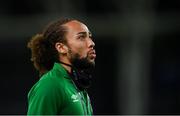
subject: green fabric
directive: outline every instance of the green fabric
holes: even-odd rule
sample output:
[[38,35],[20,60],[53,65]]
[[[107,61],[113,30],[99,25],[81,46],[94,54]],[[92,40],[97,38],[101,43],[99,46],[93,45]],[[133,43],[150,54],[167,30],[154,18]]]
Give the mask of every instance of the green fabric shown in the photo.
[[92,115],[92,109],[89,97],[86,91],[79,91],[76,87],[72,80],[69,76],[64,68],[59,63],[55,63],[53,69],[51,70],[47,73],[43,75],[40,79],[31,89],[28,94],[28,110],[27,114],[30,115],[58,115],[56,114],[62,115],[60,114],[67,115]]

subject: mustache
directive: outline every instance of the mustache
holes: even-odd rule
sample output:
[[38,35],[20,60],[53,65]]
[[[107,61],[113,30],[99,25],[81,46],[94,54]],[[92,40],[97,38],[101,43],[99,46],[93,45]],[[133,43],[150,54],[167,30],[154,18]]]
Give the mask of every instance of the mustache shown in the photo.
[[89,54],[96,54],[96,53],[95,49],[91,49],[93,50],[89,50],[88,53]]

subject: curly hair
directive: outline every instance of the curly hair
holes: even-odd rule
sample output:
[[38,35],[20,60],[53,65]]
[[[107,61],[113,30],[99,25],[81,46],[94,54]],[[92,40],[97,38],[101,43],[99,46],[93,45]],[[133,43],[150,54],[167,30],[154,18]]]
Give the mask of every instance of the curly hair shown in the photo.
[[74,20],[75,19],[70,19],[66,18],[64,19],[60,19],[56,21],[52,22],[46,27],[42,33],[38,34],[37,34],[31,38],[27,45],[27,46],[31,51],[31,60],[33,63],[36,70],[38,70],[40,75],[44,74],[45,73],[51,69],[53,68],[54,62],[58,62],[59,56],[58,52],[55,47],[55,44],[58,42],[66,43],[66,39],[65,37],[67,30],[68,29],[64,26],[63,25],[69,22]]

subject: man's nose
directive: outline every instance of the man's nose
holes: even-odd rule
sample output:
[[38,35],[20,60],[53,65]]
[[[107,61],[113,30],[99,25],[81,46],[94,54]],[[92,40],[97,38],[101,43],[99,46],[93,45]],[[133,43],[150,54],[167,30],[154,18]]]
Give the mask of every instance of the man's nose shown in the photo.
[[94,41],[90,38],[88,38],[88,47],[90,48],[94,48],[95,46],[95,45]]

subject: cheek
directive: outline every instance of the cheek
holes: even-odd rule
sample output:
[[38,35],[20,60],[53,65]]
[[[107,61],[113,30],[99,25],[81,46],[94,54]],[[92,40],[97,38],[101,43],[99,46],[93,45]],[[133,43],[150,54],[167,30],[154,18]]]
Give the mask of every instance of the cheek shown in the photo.
[[73,47],[72,52],[76,53],[74,54],[79,54],[81,58],[82,57],[86,57],[87,55],[88,50],[87,49],[85,45],[77,45],[79,46],[74,46],[74,49]]

